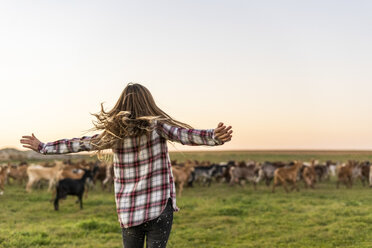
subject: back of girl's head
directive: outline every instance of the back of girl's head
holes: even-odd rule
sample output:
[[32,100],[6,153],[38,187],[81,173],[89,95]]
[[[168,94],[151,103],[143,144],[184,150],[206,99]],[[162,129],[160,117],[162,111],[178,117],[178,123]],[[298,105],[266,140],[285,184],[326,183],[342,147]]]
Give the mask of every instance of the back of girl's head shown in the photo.
[[98,137],[97,146],[102,147],[112,146],[124,138],[129,137],[139,136],[150,133],[154,128],[153,124],[155,120],[179,127],[188,128],[192,128],[189,125],[178,121],[172,118],[157,106],[153,97],[149,90],[144,86],[137,83],[129,83],[124,89],[115,105],[111,110],[106,112],[101,103],[101,111],[96,114],[92,114],[98,119],[94,122],[95,128],[93,129],[103,131],[101,135]]
[[115,106],[112,110],[112,114],[117,113],[121,111],[126,111],[130,112],[130,118],[135,119],[139,117],[148,116],[154,116],[159,115],[159,109],[156,104],[149,90],[144,86],[140,84],[136,83],[129,83],[124,89],[119,98]]

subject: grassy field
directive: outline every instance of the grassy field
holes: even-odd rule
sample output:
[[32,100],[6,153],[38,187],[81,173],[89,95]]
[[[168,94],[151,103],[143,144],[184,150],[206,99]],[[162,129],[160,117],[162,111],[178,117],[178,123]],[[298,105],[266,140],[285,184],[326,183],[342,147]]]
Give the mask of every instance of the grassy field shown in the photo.
[[[285,193],[280,187],[274,195],[265,185],[259,185],[258,190],[254,192],[251,185],[230,187],[224,184],[213,184],[211,188],[205,187],[185,188],[182,198],[178,198],[178,205],[182,211],[175,213],[173,227],[168,246],[180,248],[193,247],[297,247],[372,247],[372,189],[362,187],[359,181],[352,189],[341,188],[337,191],[334,181],[318,184],[315,190],[305,190],[302,183],[300,192]],[[121,247],[121,231],[117,220],[113,194],[98,190],[89,193],[89,198],[84,201],[84,210],[80,210],[73,197],[61,202],[59,212],[55,212],[49,200],[51,196],[43,190],[37,190],[30,194],[24,193],[24,187],[16,186],[6,186],[5,193],[0,199],[0,247]],[[287,154],[260,154],[237,152],[233,159],[257,159],[261,156],[263,160],[286,160]],[[327,159],[341,160],[350,158],[369,159],[370,154],[349,155],[345,153],[339,154],[329,153]],[[200,155],[196,158],[189,152],[186,158],[204,160],[210,157],[219,157],[215,162],[229,160],[231,155],[225,153],[226,157],[222,157],[221,153]],[[304,160],[308,158],[325,158],[325,154],[302,154],[295,152],[296,158]],[[171,159],[175,159],[174,153]]]

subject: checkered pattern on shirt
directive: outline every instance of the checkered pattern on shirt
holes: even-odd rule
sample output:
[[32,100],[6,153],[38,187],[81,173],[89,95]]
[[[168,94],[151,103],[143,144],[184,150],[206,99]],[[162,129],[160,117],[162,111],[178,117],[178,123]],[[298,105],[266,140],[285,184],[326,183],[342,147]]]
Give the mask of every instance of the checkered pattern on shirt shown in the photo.
[[[204,130],[179,128],[165,124],[161,122],[155,122],[156,128],[148,135],[144,135],[140,137],[131,137],[125,138],[119,146],[112,148],[113,154],[114,174],[115,194],[118,217],[121,227],[125,228],[138,225],[155,218],[159,216],[166,206],[168,198],[172,198],[173,202],[173,207],[175,211],[179,210],[176,205],[176,191],[170,161],[167,144],[167,140],[178,142],[185,145],[207,145],[212,146],[222,144],[219,140],[215,139],[213,129]],[[39,152],[45,154],[56,154],[73,153],[83,151],[90,151],[92,148],[90,141],[95,136],[85,136],[80,138],[64,139],[40,145]]]

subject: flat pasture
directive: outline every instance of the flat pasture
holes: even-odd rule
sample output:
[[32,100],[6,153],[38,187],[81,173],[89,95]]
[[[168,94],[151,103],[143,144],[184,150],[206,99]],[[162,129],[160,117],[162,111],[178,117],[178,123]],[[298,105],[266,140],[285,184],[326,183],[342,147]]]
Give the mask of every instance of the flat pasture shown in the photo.
[[[211,187],[196,186],[192,188],[185,188],[182,198],[176,199],[181,211],[174,214],[174,223],[168,246],[172,248],[201,247],[231,247],[235,248],[260,247],[372,247],[372,188],[364,187],[357,180],[352,189],[347,189],[343,186],[336,190],[334,177],[331,181],[318,183],[315,190],[304,188],[304,184],[300,181],[300,192],[285,193],[280,186],[274,194],[264,184],[260,184],[255,192],[250,184],[242,186],[213,183]],[[44,190],[35,190],[28,195],[20,185],[5,185],[5,194],[0,197],[0,247],[121,247],[121,232],[117,219],[113,192],[103,192],[99,187],[94,191],[90,191],[88,199],[84,199],[84,209],[80,211],[74,197],[69,197],[60,203],[60,211],[54,211],[50,200],[52,195]],[[372,152],[279,152],[251,152],[193,152],[171,153],[171,158],[180,161],[187,159],[208,160],[215,162],[232,160],[284,161],[296,159],[305,161],[312,159],[343,161],[349,159],[372,160]]]

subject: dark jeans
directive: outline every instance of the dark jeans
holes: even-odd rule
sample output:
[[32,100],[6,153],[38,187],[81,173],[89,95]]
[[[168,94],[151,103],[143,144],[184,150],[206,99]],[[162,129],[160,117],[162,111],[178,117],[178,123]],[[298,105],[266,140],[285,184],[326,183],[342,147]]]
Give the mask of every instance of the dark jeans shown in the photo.
[[146,248],[155,248],[153,247],[165,248],[171,231],[173,219],[173,213],[172,200],[173,199],[169,198],[166,207],[159,217],[149,221],[145,222],[140,225],[127,228],[122,228],[123,248],[143,248],[144,246],[145,236],[146,238]]

